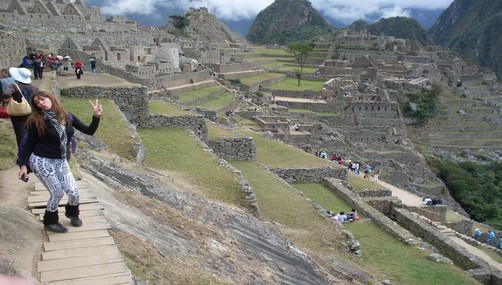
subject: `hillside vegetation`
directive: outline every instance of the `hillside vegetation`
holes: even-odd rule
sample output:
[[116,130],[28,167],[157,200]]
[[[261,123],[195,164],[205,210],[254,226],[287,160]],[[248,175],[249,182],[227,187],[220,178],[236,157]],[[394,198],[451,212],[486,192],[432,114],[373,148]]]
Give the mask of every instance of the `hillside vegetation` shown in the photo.
[[303,0],[277,0],[258,14],[249,31],[246,37],[247,40],[256,44],[277,44],[284,45],[293,41],[301,41],[310,40],[320,35],[332,34],[333,29],[326,20],[322,17],[318,11],[314,9],[309,1]]
[[502,57],[500,46],[502,45],[502,33],[499,32],[502,25],[502,1],[482,0],[473,1],[469,0],[455,0],[439,17],[435,24],[431,27],[429,31],[435,43],[445,47],[449,48],[471,63],[492,69],[497,73],[498,78],[502,78],[502,61],[498,59]]

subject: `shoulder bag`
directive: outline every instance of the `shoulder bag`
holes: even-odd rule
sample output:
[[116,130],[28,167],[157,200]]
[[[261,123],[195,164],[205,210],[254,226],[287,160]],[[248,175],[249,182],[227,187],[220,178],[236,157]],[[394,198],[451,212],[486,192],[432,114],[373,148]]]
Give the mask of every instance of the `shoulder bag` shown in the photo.
[[11,98],[7,106],[7,108],[6,112],[11,116],[25,116],[30,114],[31,112],[31,107],[27,100],[24,97],[22,92],[17,84],[14,84],[17,90],[21,95],[21,101],[19,104],[15,99]]

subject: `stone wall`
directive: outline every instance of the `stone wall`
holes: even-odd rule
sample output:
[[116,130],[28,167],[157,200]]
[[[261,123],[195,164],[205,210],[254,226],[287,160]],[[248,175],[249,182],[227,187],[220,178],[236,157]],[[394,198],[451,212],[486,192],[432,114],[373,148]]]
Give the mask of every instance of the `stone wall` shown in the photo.
[[213,69],[214,72],[221,73],[228,73],[235,72],[248,71],[253,69],[251,63],[235,63],[233,64],[206,64],[207,67]]
[[283,169],[279,168],[269,169],[281,178],[288,182],[322,182],[326,178],[337,178],[343,180],[348,180],[348,170],[344,168],[338,168],[324,167],[322,168],[297,168],[295,169],[291,168]]
[[256,160],[256,147],[253,138],[249,137],[229,138],[225,137],[218,140],[209,140],[208,145],[218,157],[222,158],[228,161],[252,161]]
[[82,86],[78,87],[66,88],[61,91],[61,95],[78,98],[98,99],[103,98],[112,99],[124,114],[131,124],[135,124],[140,126],[150,120],[149,113],[148,96],[146,87],[142,86],[126,87],[108,87],[86,86]]
[[134,124],[141,128],[153,128],[163,126],[168,126],[180,128],[185,128],[193,131],[197,136],[203,140],[207,140],[207,127],[203,116],[199,115],[175,116],[169,116],[149,114],[149,99],[146,87],[142,86],[132,87],[104,87],[85,86],[79,87],[68,88],[61,91],[61,95],[70,97],[95,99],[96,98],[105,98],[114,100],[115,103],[124,114],[130,123]]
[[193,131],[195,135],[203,141],[207,141],[207,134],[208,132],[204,117],[198,114],[196,115],[190,115],[170,116],[154,114],[150,114],[147,121],[140,125],[140,127],[147,128],[155,128],[165,126],[179,128],[184,128]]
[[26,47],[24,39],[13,36],[2,31],[0,31],[0,54],[2,55],[0,58],[0,67],[16,67],[20,65],[24,56],[26,55]]
[[347,184],[337,179],[325,179],[324,183],[338,195],[347,202],[361,214],[371,219],[373,223],[374,223],[392,236],[405,243],[409,244],[414,242],[414,236],[407,230],[398,225],[378,210],[359,198],[356,194],[347,188]]
[[445,238],[443,234],[427,223],[410,212],[404,209],[400,209],[394,208],[393,213],[398,223],[409,230],[416,235],[424,239],[433,245],[443,253],[466,269],[475,269],[488,266],[484,261],[474,256],[461,247]]
[[252,84],[241,84],[240,86],[240,90],[242,91],[246,91],[250,93],[260,91],[260,87],[261,89],[263,85],[264,86],[282,81],[286,76],[287,75],[284,75],[279,77],[263,81]]

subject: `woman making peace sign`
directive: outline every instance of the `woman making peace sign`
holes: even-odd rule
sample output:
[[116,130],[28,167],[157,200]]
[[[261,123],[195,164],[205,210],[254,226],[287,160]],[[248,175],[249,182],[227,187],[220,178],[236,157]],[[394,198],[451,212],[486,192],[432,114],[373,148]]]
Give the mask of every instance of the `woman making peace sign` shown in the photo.
[[93,111],[92,123],[88,126],[81,122],[76,116],[65,111],[61,103],[49,92],[41,91],[31,96],[32,106],[32,112],[27,120],[28,132],[26,142],[20,158],[20,165],[19,178],[27,180],[28,176],[28,165],[34,173],[48,190],[50,194],[43,220],[45,229],[58,233],[63,233],[69,230],[59,222],[58,211],[59,204],[65,192],[68,196],[68,202],[65,208],[65,216],[69,218],[72,226],[79,227],[83,224],[79,217],[79,202],[80,194],[77,188],[75,179],[69,167],[68,160],[70,149],[70,142],[75,129],[92,136],[98,128],[102,111],[102,107],[96,98],[95,104],[90,101]]

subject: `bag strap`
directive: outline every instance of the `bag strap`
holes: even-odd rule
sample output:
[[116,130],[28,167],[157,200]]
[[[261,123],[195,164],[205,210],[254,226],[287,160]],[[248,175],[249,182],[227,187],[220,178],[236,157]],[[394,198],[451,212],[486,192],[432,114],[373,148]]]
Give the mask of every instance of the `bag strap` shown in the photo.
[[[17,90],[20,93],[21,97],[21,101],[23,97],[31,106],[31,102],[30,98],[26,98],[28,97],[24,95],[26,94],[22,91],[21,90],[18,84],[16,83],[14,83],[15,86]],[[30,90],[27,90],[28,94],[29,97],[31,94],[29,91]]]
[[17,83],[13,83],[13,85],[14,85],[16,89],[19,93],[21,97],[21,100],[19,101],[22,101],[24,96],[23,95],[22,90],[21,92],[20,88]]

